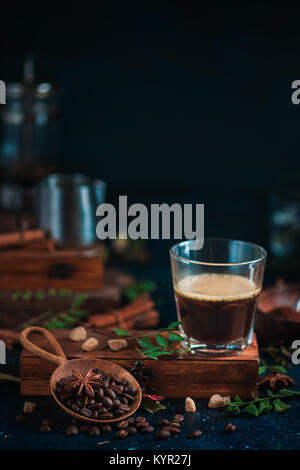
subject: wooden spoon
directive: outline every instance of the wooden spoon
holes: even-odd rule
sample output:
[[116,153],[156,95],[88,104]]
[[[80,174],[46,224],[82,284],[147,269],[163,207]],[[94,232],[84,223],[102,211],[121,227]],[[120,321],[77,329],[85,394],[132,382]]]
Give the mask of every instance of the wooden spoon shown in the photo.
[[[96,424],[100,424],[111,423],[126,419],[134,413],[140,405],[142,397],[141,389],[135,378],[125,369],[110,361],[99,359],[90,358],[74,359],[68,361],[60,345],[53,335],[46,329],[39,327],[29,327],[20,332],[20,342],[26,349],[44,359],[53,362],[59,366],[52,374],[50,381],[50,388],[52,396],[61,408],[75,419],[78,420]],[[130,387],[134,387],[138,390],[135,399],[131,404],[131,410],[123,415],[117,418],[102,420],[85,417],[71,410],[61,403],[57,397],[55,391],[57,382],[62,378],[70,377],[74,368],[82,374],[89,368],[94,369],[101,369],[106,376],[111,376],[119,380],[125,379],[128,383]],[[33,332],[38,332],[44,335],[55,351],[56,355],[42,349],[34,344],[28,339],[28,335]]]

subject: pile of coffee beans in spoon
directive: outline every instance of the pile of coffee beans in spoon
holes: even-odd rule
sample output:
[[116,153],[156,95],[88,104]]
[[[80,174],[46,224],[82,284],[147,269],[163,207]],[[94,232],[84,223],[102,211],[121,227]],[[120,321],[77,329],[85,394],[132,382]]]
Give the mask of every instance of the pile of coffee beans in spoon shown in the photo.
[[55,391],[58,399],[68,408],[74,412],[88,418],[103,420],[118,418],[131,411],[131,405],[135,400],[137,390],[135,387],[131,387],[125,379],[121,380],[104,375],[100,369],[89,369],[82,373],[74,369],[70,377],[61,378],[57,383]]

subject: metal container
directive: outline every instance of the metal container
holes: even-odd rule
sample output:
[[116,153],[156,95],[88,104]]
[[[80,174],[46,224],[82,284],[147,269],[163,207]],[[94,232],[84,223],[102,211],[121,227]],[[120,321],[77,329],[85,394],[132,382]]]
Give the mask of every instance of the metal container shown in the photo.
[[41,181],[38,188],[38,225],[45,230],[62,246],[83,247],[94,244],[97,240],[96,229],[96,209],[98,205],[104,202],[105,198],[106,184],[102,181],[97,179],[93,179],[81,174],[68,175],[52,174]]

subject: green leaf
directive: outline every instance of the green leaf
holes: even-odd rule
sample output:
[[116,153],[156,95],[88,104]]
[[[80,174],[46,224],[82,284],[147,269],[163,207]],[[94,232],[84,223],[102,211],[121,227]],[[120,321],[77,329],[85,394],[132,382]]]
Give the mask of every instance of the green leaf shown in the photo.
[[173,340],[179,341],[183,341],[184,339],[181,335],[173,332],[169,332],[169,338]]
[[75,297],[71,305],[70,310],[79,308],[86,300],[87,300],[88,296],[86,293],[82,293]]
[[290,405],[288,405],[284,403],[278,398],[273,401],[273,405],[276,411],[281,413],[286,411],[286,410],[290,408]]
[[22,291],[18,291],[14,292],[11,296],[12,300],[19,300],[22,296]]
[[256,416],[260,415],[259,414],[259,412],[256,406],[252,403],[250,403],[250,404],[246,406],[243,410],[243,411],[248,412],[246,413]]
[[131,336],[131,333],[125,330],[120,329],[118,328],[114,328],[113,331],[119,336]]
[[166,407],[159,402],[148,398],[143,398],[141,404],[143,408],[152,414],[156,413],[157,411],[166,409]]
[[37,290],[35,294],[36,299],[39,300],[43,299],[44,297],[44,292],[41,290]]
[[154,346],[151,341],[148,337],[144,337],[142,338],[138,338],[137,340],[141,347],[142,345],[142,347],[147,349],[149,348],[153,348]]
[[143,355],[144,355],[150,358],[156,358],[163,355],[172,355],[173,353],[173,351],[161,350],[163,351],[155,351],[147,353],[148,352],[143,351]]
[[181,323],[181,321],[178,321],[174,322],[168,325],[167,329],[172,330],[177,328]]
[[167,341],[165,337],[159,334],[156,334],[155,336],[157,344],[159,344],[161,346],[167,346]]
[[267,366],[263,365],[265,366],[260,366],[259,369],[259,375],[260,375],[264,374],[267,370]]
[[271,400],[267,399],[262,401],[259,403],[259,409],[258,407],[259,414],[261,413],[270,411],[272,408],[272,404],[271,406],[270,401]]
[[284,366],[280,365],[271,365],[273,366],[268,366],[267,368],[269,372],[274,373],[283,373],[283,374],[287,373],[287,369]]
[[31,299],[32,295],[32,292],[28,290],[29,291],[26,291],[22,294],[23,300],[27,301]]
[[273,392],[269,389],[268,388],[266,392],[269,397],[274,397],[275,396]]
[[229,403],[226,408],[227,408],[227,411],[232,412],[238,414],[240,413],[240,409],[238,405],[236,405],[233,403]]
[[63,297],[72,295],[72,291],[70,290],[64,289],[60,289],[59,292],[59,296]]

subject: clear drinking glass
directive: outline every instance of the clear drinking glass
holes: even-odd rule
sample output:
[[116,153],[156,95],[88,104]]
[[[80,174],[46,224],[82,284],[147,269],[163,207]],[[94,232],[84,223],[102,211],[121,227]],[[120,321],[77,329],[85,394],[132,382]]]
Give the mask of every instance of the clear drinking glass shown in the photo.
[[182,322],[180,326],[181,333],[184,338],[184,346],[189,348],[191,352],[213,356],[235,354],[240,352],[252,342],[256,306],[262,285],[266,256],[266,251],[256,244],[234,240],[224,239],[205,239],[203,248],[199,250],[191,249],[193,241],[184,241],[173,246],[170,251],[174,290],[178,319]]

